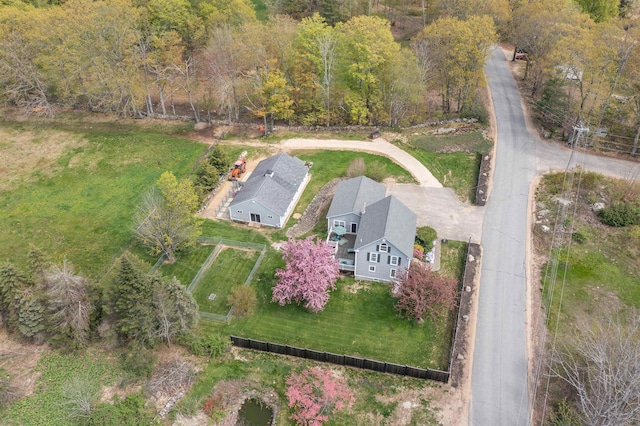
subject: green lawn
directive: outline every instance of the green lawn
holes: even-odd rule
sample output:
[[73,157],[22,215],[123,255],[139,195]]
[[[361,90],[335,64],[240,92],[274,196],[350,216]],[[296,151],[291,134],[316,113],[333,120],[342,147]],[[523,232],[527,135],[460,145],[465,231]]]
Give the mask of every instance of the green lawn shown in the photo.
[[[258,298],[258,307],[253,315],[243,318],[234,318],[229,325],[209,323],[203,325],[205,329],[215,329],[224,333],[329,352],[346,354],[402,364],[447,370],[451,339],[452,318],[444,318],[436,322],[426,321],[422,324],[416,324],[397,317],[393,307],[394,299],[390,296],[389,285],[380,283],[368,283],[366,288],[353,293],[347,289],[353,284],[353,279],[346,278],[339,281],[337,290],[332,292],[330,300],[323,311],[314,314],[295,304],[282,306],[271,302],[271,289],[275,282],[273,272],[276,268],[284,266],[279,253],[269,250],[252,285],[255,285]],[[466,244],[458,242],[448,242],[443,259],[447,272],[461,278]]]
[[[83,273],[93,276],[99,275],[131,240],[134,211],[144,192],[149,189],[164,171],[169,170],[180,176],[189,175],[196,160],[204,151],[204,145],[191,142],[181,137],[182,127],[132,128],[128,125],[116,122],[104,123],[60,122],[56,121],[15,123],[0,121],[0,131],[9,135],[0,146],[0,156],[6,156],[14,162],[25,161],[18,156],[24,151],[43,158],[33,165],[27,163],[12,173],[18,175],[12,187],[0,192],[0,261],[11,260],[23,266],[29,246],[33,244],[52,254],[57,262],[65,257]],[[0,178],[8,178],[1,169]]]
[[215,248],[215,246],[207,244],[197,244],[181,253],[179,260],[181,261],[170,264],[162,264],[158,271],[165,276],[170,278],[174,276],[185,286],[189,286],[189,285],[200,269],[205,261]]
[[[381,165],[386,168],[388,175],[395,178],[400,182],[415,182],[409,172],[386,157],[366,153],[350,151],[341,151],[327,150],[323,151],[313,150],[302,150],[292,152],[292,155],[296,156],[305,161],[309,161],[313,162],[313,167],[309,170],[312,176],[293,213],[298,213],[302,214],[313,198],[322,187],[331,180],[337,177],[343,177],[347,168],[352,161],[357,158],[363,158],[367,166],[375,165]],[[287,223],[287,228],[291,226],[297,222],[297,221],[291,217]]]
[[481,132],[477,131],[456,135],[445,136],[423,135],[414,136],[409,139],[407,144],[401,143],[396,145],[412,155],[428,168],[435,177],[446,187],[451,187],[462,201],[474,201],[481,159],[481,154],[490,151],[492,143],[484,139]]
[[[200,279],[193,290],[193,295],[198,304],[201,311],[221,315],[226,315],[229,310],[227,303],[227,298],[233,288],[244,284],[255,264],[259,256],[259,252],[254,250],[245,250],[228,247],[224,247],[218,254],[203,276]],[[209,295],[215,292],[216,296],[213,301],[208,300]]]

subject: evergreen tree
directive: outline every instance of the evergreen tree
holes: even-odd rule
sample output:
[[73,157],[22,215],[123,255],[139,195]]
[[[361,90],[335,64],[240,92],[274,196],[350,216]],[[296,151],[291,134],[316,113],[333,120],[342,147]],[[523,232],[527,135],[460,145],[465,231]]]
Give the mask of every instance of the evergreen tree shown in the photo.
[[3,324],[9,332],[13,332],[17,330],[20,305],[20,291],[27,286],[27,277],[14,265],[10,263],[5,263],[0,268],[0,312],[2,315]]
[[172,280],[168,280],[161,276],[157,275],[151,277],[154,287],[154,292],[153,305],[157,321],[157,337],[169,345],[174,336],[186,334],[197,324],[199,318],[198,309],[198,305],[186,288],[174,277]]
[[114,281],[113,295],[113,312],[116,316],[116,330],[120,337],[127,340],[135,340],[145,343],[153,343],[154,339],[155,319],[151,303],[153,295],[151,282],[146,274],[139,269],[132,261],[129,254],[125,254],[120,258],[118,271]]
[[45,308],[38,298],[29,288],[23,290],[19,298],[18,325],[18,331],[24,336],[33,340],[38,340],[42,338],[45,328]]

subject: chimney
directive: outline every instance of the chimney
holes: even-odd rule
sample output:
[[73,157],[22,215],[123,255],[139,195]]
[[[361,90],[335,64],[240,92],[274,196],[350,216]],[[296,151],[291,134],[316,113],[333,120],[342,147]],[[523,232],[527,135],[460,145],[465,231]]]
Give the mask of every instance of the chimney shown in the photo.
[[365,214],[366,212],[366,201],[362,203],[364,204],[363,205],[362,209],[361,214]]

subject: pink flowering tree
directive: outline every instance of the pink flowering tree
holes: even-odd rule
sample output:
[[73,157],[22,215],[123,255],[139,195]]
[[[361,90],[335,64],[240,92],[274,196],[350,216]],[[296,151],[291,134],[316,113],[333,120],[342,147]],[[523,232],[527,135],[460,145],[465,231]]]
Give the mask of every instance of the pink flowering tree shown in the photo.
[[409,271],[404,270],[398,274],[393,286],[392,294],[397,300],[395,308],[399,315],[412,321],[421,322],[427,317],[433,319],[439,315],[452,309],[456,306],[457,286],[456,280],[439,274],[431,270],[427,263],[413,262]]
[[319,367],[303,370],[300,374],[293,373],[286,379],[288,404],[294,412],[290,418],[300,425],[311,426],[320,426],[327,420],[329,415],[337,413],[352,406],[354,402],[354,397],[344,378],[335,376],[330,370]]
[[321,311],[329,300],[329,291],[335,288],[335,283],[339,275],[338,262],[333,256],[333,249],[323,241],[313,242],[313,235],[303,240],[290,239],[283,247],[283,257],[287,263],[284,270],[278,269],[275,274],[278,280],[273,289],[273,301],[283,305],[293,302],[304,303],[304,307],[315,313]]

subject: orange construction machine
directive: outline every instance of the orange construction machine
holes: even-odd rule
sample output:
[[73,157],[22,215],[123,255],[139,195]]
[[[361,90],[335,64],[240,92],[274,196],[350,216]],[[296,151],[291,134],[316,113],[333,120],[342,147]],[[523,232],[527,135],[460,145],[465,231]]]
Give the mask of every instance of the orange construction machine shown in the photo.
[[245,150],[234,164],[232,169],[229,175],[229,181],[237,181],[242,174],[246,172],[246,156],[247,154]]

